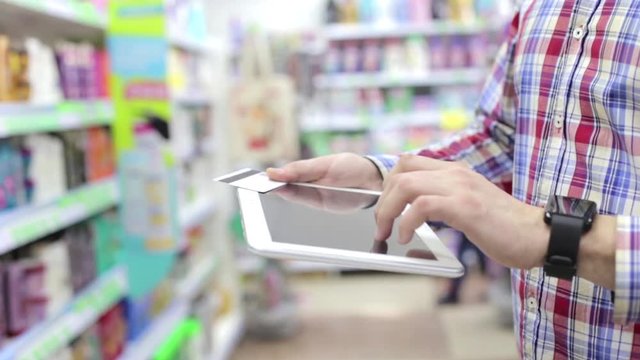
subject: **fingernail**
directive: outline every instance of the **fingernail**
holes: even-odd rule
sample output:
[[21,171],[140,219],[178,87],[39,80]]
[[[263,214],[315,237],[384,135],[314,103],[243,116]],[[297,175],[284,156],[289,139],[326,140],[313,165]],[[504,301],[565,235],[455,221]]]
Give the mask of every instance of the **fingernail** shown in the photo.
[[269,168],[268,167],[267,172],[269,172],[276,175],[282,175],[284,174],[284,170],[277,168]]

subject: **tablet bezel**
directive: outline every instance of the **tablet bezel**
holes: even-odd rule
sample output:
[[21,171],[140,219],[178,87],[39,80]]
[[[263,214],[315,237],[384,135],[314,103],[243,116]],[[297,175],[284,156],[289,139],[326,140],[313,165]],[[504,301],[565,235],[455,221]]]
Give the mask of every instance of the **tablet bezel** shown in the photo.
[[[437,260],[418,259],[393,255],[387,255],[306,245],[292,244],[272,241],[271,236],[262,205],[259,192],[238,188],[238,197],[241,209],[245,236],[250,250],[257,254],[269,257],[288,259],[296,259],[319,262],[353,268],[358,268],[374,270],[428,275],[453,278],[462,276],[465,268],[426,224],[416,230],[416,235],[427,245]],[[335,188],[315,185],[327,190],[365,193],[379,195],[379,192],[355,189]]]

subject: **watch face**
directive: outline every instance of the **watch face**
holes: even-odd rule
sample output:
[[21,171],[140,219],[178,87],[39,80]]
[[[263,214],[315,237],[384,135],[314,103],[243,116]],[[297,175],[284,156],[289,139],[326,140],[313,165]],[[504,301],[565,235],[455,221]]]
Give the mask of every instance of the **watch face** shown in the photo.
[[547,213],[551,215],[554,214],[560,214],[580,218],[590,219],[595,215],[596,209],[596,204],[591,201],[561,196],[552,196],[547,207]]

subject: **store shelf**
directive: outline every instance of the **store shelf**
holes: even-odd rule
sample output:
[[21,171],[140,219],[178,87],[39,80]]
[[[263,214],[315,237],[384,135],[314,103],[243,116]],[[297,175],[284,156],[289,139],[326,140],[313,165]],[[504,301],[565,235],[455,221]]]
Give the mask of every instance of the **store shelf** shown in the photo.
[[120,199],[115,179],[110,179],[84,186],[63,196],[49,204],[28,206],[7,212],[0,216],[0,254],[6,253],[30,242],[70,226],[102,212],[116,205]]
[[173,305],[155,320],[155,321],[147,330],[138,341],[128,346],[126,352],[120,356],[119,360],[129,360],[150,359],[158,348],[171,334],[176,328],[189,314],[189,304],[186,302],[181,302]]
[[321,75],[315,77],[314,83],[317,88],[328,89],[370,88],[389,87],[429,87],[453,85],[478,85],[485,79],[488,74],[487,70],[483,68],[467,68],[465,69],[446,69],[430,72],[432,73],[400,73],[396,74],[378,73],[363,73],[343,74]]
[[456,35],[485,34],[489,32],[497,32],[504,28],[504,22],[500,21],[488,23],[478,22],[464,22],[435,20],[428,23],[422,24],[388,24],[384,25],[372,24],[340,24],[327,26],[324,32],[326,39],[334,41],[368,39],[393,38],[400,38],[414,35],[431,36]]
[[200,198],[191,204],[186,205],[180,210],[179,217],[179,221],[181,229],[186,230],[195,226],[199,225],[209,217],[216,210],[214,197],[206,196]]
[[34,0],[0,0],[0,14],[4,11],[9,12],[16,12],[23,11],[43,17],[50,18],[68,23],[73,23],[96,29],[105,30],[107,23],[106,15],[99,13],[95,7],[90,2],[82,1],[65,2],[49,0],[50,1]]
[[186,107],[203,107],[211,105],[211,98],[205,94],[201,93],[195,93],[185,92],[187,93],[178,94],[173,96],[172,100],[175,105]]
[[74,300],[63,312],[31,330],[18,338],[0,353],[0,360],[10,359],[23,360],[47,359],[52,358],[56,351],[66,346],[97,321],[99,317],[111,308],[127,294],[128,287],[126,273],[124,268],[116,268],[100,277],[84,291],[77,296]]
[[185,279],[178,284],[176,291],[176,297],[172,305],[161,315],[156,319],[139,339],[128,345],[126,351],[120,358],[120,360],[128,360],[149,359],[158,348],[168,337],[171,333],[189,314],[191,301],[201,292],[207,281],[215,269],[216,262],[212,260],[201,260],[190,272]]
[[214,331],[214,351],[209,360],[228,360],[239,343],[244,333],[245,325],[243,315],[238,311],[236,311],[219,319],[218,318]]
[[368,119],[362,117],[353,115],[321,114],[315,114],[312,116],[307,116],[302,119],[301,124],[301,130],[304,132],[363,132],[368,131],[371,127]]
[[108,125],[112,123],[114,118],[114,109],[110,101],[87,101],[85,102],[65,102],[55,105],[15,104],[0,104],[0,138],[35,133],[54,131],[60,131],[95,126]]
[[173,46],[180,49],[190,52],[202,55],[208,55],[212,50],[212,48],[208,46],[208,40],[198,40],[192,39],[181,34],[174,32],[169,34],[169,43]]
[[442,113],[435,111],[426,112],[422,111],[418,112],[414,112],[394,114],[387,114],[372,116],[342,115],[338,116],[331,114],[322,115],[318,114],[305,118],[301,123],[301,130],[304,132],[361,132],[369,130],[379,126],[415,127],[422,126],[440,126],[442,119]]
[[190,301],[196,297],[201,291],[209,278],[213,273],[216,267],[216,260],[206,258],[200,261],[193,268],[184,280],[179,283],[176,290],[176,296],[178,299]]

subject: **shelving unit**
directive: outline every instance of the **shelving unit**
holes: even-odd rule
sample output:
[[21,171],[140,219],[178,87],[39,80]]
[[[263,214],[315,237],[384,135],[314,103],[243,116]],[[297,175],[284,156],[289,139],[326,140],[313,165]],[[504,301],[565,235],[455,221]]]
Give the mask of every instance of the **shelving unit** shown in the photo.
[[115,114],[111,102],[107,100],[100,101],[68,101],[53,105],[23,104],[0,104],[0,138],[36,133],[55,131],[61,131],[96,126],[111,125]]
[[197,107],[210,106],[211,102],[210,97],[204,94],[200,94],[196,93],[194,94],[188,93],[183,94],[174,95],[172,100],[175,105],[189,107]]
[[202,223],[206,218],[213,214],[216,208],[216,203],[212,197],[203,197],[181,209],[179,216],[181,220],[179,220],[181,229],[185,230]]
[[[317,114],[312,117],[304,118],[301,123],[301,131],[306,132],[349,132],[368,131],[372,125],[391,125],[399,127],[414,126],[439,126],[443,120],[443,112],[429,111],[427,112],[413,112],[393,114],[384,114],[373,116],[355,116],[347,115]],[[472,113],[466,116],[471,117]]]
[[169,35],[168,38],[171,45],[184,50],[202,55],[207,55],[211,52],[212,48],[208,45],[209,41],[207,40],[203,41],[197,40],[192,39],[176,32],[172,31]]
[[89,3],[63,3],[56,1],[26,0],[0,0],[0,7],[7,11],[29,11],[34,13],[38,16],[43,16],[74,23],[99,30],[105,30],[107,23],[106,17],[102,14],[98,13]]
[[218,323],[215,329],[214,340],[214,353],[211,355],[210,360],[228,360],[240,341],[245,331],[245,323],[244,316],[239,312],[233,312],[217,320]]
[[462,22],[443,20],[434,20],[425,24],[339,24],[327,26],[323,33],[324,37],[328,40],[333,41],[369,39],[394,38],[400,38],[414,35],[431,36],[458,35],[467,35],[471,34],[495,32],[502,30],[501,24],[480,22]]
[[430,73],[400,73],[396,74],[376,73],[356,73],[350,74],[342,73],[326,75],[319,75],[314,78],[314,85],[320,89],[341,89],[364,88],[407,87],[431,87],[457,85],[476,85],[482,82],[486,77],[488,73],[488,69],[478,68],[466,68],[462,69],[447,69],[429,72]]
[[105,274],[77,296],[60,314],[44,322],[21,336],[0,352],[0,360],[24,360],[49,359],[58,350],[65,346],[96,322],[101,315],[127,294],[127,279],[125,269],[118,267]]
[[87,185],[79,189],[72,191],[49,204],[29,206],[17,209],[0,216],[0,254],[4,254],[28,243],[87,219],[118,204],[119,194],[115,179],[111,179]]
[[207,280],[212,274],[215,269],[216,265],[215,261],[201,260],[191,271],[183,281],[178,284],[175,299],[171,305],[154,321],[143,335],[136,342],[128,344],[126,352],[120,358],[120,360],[129,360],[148,359],[167,338],[180,322],[186,319],[189,314],[190,304],[191,302],[203,288]]
[[[129,278],[123,266],[104,274],[70,303],[62,313],[37,325],[10,344],[0,348],[0,359],[49,359],[96,323],[100,317],[126,296],[131,301],[137,300],[135,280],[128,283]],[[122,36],[116,23],[117,17],[109,19],[107,13],[101,13],[88,1],[72,2],[32,0],[0,0],[0,21],[2,32],[13,40],[34,37],[47,44],[67,39],[95,44],[111,44],[107,38],[111,36]],[[103,181],[84,185],[45,204],[35,204],[4,212],[0,216],[0,256],[30,243],[84,221],[109,209],[123,204],[120,200],[121,180],[126,180],[122,173]],[[67,101],[49,104],[15,103],[0,103],[0,139],[24,135],[112,125],[117,127],[115,143],[120,155],[122,149],[118,136],[127,131],[122,107],[128,96],[119,96],[111,87],[115,104],[108,99],[91,101]],[[178,324],[191,315],[192,300],[205,290],[218,265],[211,255],[194,265],[185,278],[176,285],[174,302],[164,313],[148,325],[148,331],[134,343],[127,344],[122,359],[148,359],[168,337]],[[145,33],[158,48],[174,47],[193,54],[207,62],[212,58],[216,44],[208,40],[201,41],[177,32],[165,31],[171,26],[168,13],[158,16],[158,31]],[[216,203],[212,194],[203,192],[196,197],[196,201],[178,209],[178,222],[182,233],[204,222],[216,212]],[[213,98],[207,91],[176,93],[161,105],[168,109],[174,106],[189,108],[214,107]],[[214,141],[207,141],[195,156],[211,156]],[[143,10],[158,15],[156,10],[168,5],[159,0]],[[127,3],[135,14],[140,9],[135,1]],[[154,100],[144,99],[141,106],[154,106]],[[111,62],[111,76],[117,77],[115,62]],[[211,300],[215,303],[218,295],[210,291]],[[169,109],[166,114],[169,120],[172,114]],[[110,52],[111,61],[115,52]],[[202,324],[208,327],[216,324]]]

